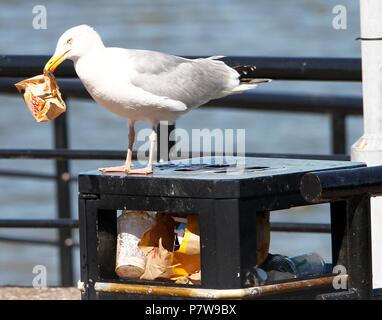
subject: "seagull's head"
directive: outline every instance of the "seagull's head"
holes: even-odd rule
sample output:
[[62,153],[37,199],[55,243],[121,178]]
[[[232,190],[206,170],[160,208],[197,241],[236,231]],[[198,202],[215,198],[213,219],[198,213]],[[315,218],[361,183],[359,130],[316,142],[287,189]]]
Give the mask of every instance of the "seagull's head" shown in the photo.
[[57,43],[56,49],[54,54],[46,64],[43,70],[48,70],[53,73],[59,64],[60,65],[64,60],[69,59],[73,61],[76,61],[83,56],[92,50],[96,48],[100,48],[104,47],[103,43],[100,37],[96,31],[92,27],[85,25],[81,25],[69,29],[62,34]]

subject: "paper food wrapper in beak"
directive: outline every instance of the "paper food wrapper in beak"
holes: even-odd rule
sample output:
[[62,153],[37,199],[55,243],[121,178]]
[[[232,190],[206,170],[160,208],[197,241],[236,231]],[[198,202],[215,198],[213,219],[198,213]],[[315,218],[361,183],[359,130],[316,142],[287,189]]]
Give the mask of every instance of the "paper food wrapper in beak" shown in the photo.
[[37,122],[43,122],[53,120],[61,114],[66,111],[66,105],[62,98],[57,84],[53,75],[49,72],[44,72],[44,74],[33,77],[22,81],[15,84],[16,88],[21,92],[24,91],[24,99],[27,106]]

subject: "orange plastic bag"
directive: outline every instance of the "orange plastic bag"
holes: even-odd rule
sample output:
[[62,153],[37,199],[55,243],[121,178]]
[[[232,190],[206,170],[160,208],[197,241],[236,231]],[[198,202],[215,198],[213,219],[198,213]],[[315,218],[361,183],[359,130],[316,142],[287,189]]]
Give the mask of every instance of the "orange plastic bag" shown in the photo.
[[15,84],[16,88],[20,91],[24,91],[24,99],[27,106],[37,122],[43,122],[53,120],[61,114],[66,111],[66,105],[62,98],[57,84],[53,75],[47,71],[43,74],[22,81]]

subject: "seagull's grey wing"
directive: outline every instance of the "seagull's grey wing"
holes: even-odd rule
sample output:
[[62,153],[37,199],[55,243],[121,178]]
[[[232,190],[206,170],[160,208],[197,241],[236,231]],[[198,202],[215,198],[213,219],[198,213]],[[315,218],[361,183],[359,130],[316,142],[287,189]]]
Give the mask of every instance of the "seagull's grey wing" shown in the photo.
[[236,71],[214,57],[203,59],[198,59],[192,60],[153,51],[137,50],[129,50],[129,59],[134,67],[135,72],[131,77],[131,83],[135,86],[140,88],[154,95],[166,97],[173,100],[180,101],[190,108],[199,106],[211,100],[230,94],[233,89],[239,85],[239,75]]

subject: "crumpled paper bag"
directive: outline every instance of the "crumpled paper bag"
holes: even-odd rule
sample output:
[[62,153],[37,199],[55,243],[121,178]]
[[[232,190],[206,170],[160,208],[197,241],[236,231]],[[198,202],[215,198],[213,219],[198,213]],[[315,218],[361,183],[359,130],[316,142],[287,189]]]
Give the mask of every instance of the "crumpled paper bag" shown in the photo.
[[172,253],[165,249],[162,244],[162,239],[160,237],[158,247],[143,247],[142,251],[146,254],[146,264],[144,272],[139,279],[147,280],[168,279],[172,276],[172,266],[171,268],[172,260]]
[[139,279],[148,280],[154,280],[162,278],[169,279],[172,273],[172,252],[174,248],[175,238],[174,230],[175,224],[174,220],[168,215],[158,213],[155,225],[147,231],[144,234],[138,245],[141,250],[146,256],[146,264],[144,272]]
[[147,280],[153,280],[164,279],[171,280],[177,283],[192,284],[200,284],[200,247],[199,228],[197,215],[191,215],[187,216],[187,225],[184,238],[179,249],[174,252],[175,236],[174,231],[176,223],[168,214],[158,215],[156,223],[150,230],[147,230],[139,244],[139,248],[143,251],[147,258],[145,270],[140,279]]
[[62,98],[57,84],[53,75],[48,71],[44,71],[44,74],[33,77],[14,84],[19,91],[24,91],[24,99],[27,106],[37,122],[43,122],[53,120],[61,114],[66,111],[66,105]]

